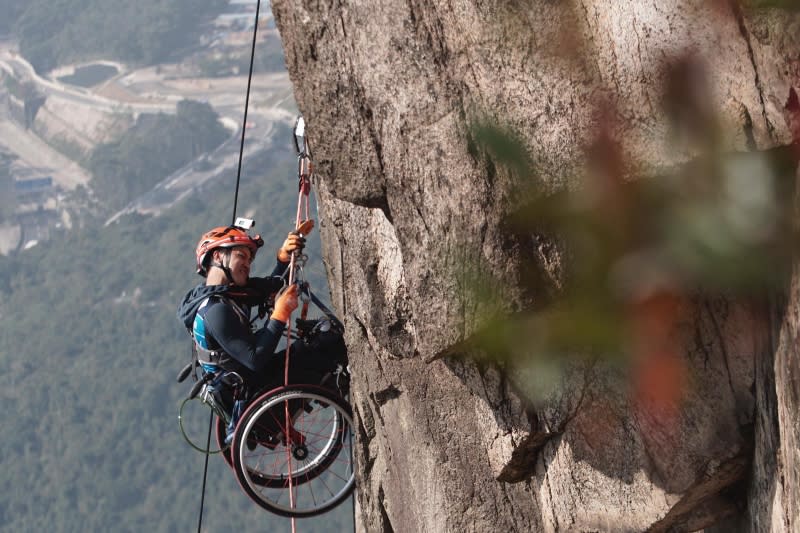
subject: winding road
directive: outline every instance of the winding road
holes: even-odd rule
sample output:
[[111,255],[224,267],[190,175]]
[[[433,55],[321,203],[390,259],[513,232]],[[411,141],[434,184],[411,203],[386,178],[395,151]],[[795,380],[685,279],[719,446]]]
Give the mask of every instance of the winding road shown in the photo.
[[[90,89],[65,84],[39,75],[28,61],[14,52],[11,44],[0,42],[0,68],[20,81],[32,82],[42,95],[56,97],[109,114],[174,113],[179,100],[190,99],[208,102],[221,117],[222,121],[231,132],[230,138],[211,153],[202,155],[161,181],[152,189],[109,218],[106,224],[111,224],[126,214],[137,213],[156,215],[212,180],[226,178],[235,175],[238,162],[246,80],[244,76],[221,79],[180,78],[166,65],[121,73],[105,83]],[[248,158],[269,147],[278,122],[292,125],[295,119],[294,105],[288,73],[258,75],[253,82],[243,158]],[[73,188],[77,183],[88,183],[88,176],[79,166],[56,151],[30,131],[0,117],[0,143],[32,166],[50,167],[55,181],[66,188]],[[118,100],[107,95],[119,95]]]

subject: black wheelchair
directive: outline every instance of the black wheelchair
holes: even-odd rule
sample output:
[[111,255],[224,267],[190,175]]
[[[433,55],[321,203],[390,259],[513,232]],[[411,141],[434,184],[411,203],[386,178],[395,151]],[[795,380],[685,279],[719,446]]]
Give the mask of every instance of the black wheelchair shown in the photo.
[[[240,376],[215,364],[195,361],[181,372],[178,381],[183,381],[195,369],[199,369],[199,378],[189,395],[180,406],[179,423],[183,436],[193,448],[204,453],[219,453],[232,468],[242,489],[258,505],[279,515],[290,517],[311,517],[330,510],[349,497],[355,486],[353,447],[354,441],[352,410],[348,402],[350,376],[347,367],[345,351],[343,360],[339,354],[334,369],[324,373],[319,383],[293,384],[262,390],[246,398],[242,412],[237,418],[233,414],[235,400],[242,397],[245,384]],[[335,342],[339,353],[344,347],[340,323],[323,318],[316,320],[299,320],[293,347],[302,350],[326,350]],[[198,446],[186,433],[184,408],[195,399],[210,407],[216,419],[216,451]],[[232,419],[235,424],[233,439],[226,443]]]

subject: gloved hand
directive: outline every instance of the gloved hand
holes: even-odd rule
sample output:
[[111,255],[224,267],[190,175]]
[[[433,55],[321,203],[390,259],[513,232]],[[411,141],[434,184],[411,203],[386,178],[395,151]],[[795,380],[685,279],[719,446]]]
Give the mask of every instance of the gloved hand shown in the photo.
[[295,283],[287,288],[285,292],[276,298],[273,311],[270,318],[286,323],[288,323],[291,314],[298,306],[298,287]]
[[296,251],[302,251],[305,245],[305,238],[312,230],[314,226],[314,220],[307,220],[301,223],[298,229],[289,233],[285,241],[278,252],[278,260],[284,263],[289,262],[291,259],[292,253]]
[[290,262],[292,253],[296,251],[302,251],[305,245],[305,238],[299,236],[293,233],[290,233],[281,247],[278,252],[278,260],[284,263]]

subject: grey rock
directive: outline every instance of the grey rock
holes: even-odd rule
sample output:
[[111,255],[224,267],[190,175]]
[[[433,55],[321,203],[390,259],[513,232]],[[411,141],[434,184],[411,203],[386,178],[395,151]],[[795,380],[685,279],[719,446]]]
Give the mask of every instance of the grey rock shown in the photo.
[[[358,424],[357,529],[363,531],[689,531],[713,527],[761,531],[795,531],[800,526],[798,332],[798,272],[780,302],[764,303],[700,294],[682,305],[682,320],[669,334],[681,347],[679,364],[691,369],[692,378],[673,421],[666,423],[629,394],[629,371],[617,364],[575,356],[548,375],[519,361],[499,363],[469,345],[489,312],[515,313],[545,305],[560,294],[569,258],[558,244],[536,235],[520,236],[504,230],[504,218],[519,202],[519,190],[534,183],[545,194],[573,187],[586,162],[584,152],[599,124],[606,123],[626,158],[646,173],[683,164],[697,155],[692,146],[675,149],[663,103],[665,68],[678,57],[701,60],[712,95],[711,114],[728,124],[727,151],[767,150],[792,143],[793,129],[785,107],[790,88],[800,86],[800,17],[789,10],[745,10],[736,2],[504,1],[274,0],[273,6],[297,100],[313,142],[324,254],[335,307],[345,321],[353,375],[352,398]],[[537,176],[499,166],[475,145],[473,124],[498,119],[520,135]],[[500,282],[488,288],[489,300],[476,298],[464,265],[474,266]],[[543,280],[541,292],[525,288],[532,267]],[[614,109],[612,117],[596,111]]]

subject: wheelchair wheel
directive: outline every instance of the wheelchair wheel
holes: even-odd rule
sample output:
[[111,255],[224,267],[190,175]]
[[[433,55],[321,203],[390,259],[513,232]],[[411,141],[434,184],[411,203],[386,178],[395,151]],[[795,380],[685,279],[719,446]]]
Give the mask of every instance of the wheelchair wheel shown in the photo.
[[[325,389],[303,385],[292,385],[271,391],[255,399],[241,417],[235,433],[231,453],[237,479],[247,495],[260,506],[281,516],[308,517],[328,511],[346,499],[354,489],[353,437],[351,408],[341,398]],[[285,424],[287,408],[290,416],[290,425]]]
[[[333,438],[338,431],[341,426],[347,422],[337,417],[335,425],[331,426],[331,447],[322,453],[319,461],[315,462],[304,469],[293,469],[293,485],[301,484],[314,477],[319,472],[324,471],[342,449],[342,443]],[[215,433],[218,450],[211,453],[220,453],[228,466],[234,469],[233,460],[231,450],[233,446],[225,443],[227,432],[227,424],[223,419],[215,417]],[[259,471],[250,470],[250,476],[252,482],[260,486],[276,487],[281,488],[284,484],[286,479],[278,477],[265,475]],[[271,389],[273,393],[279,389]]]

